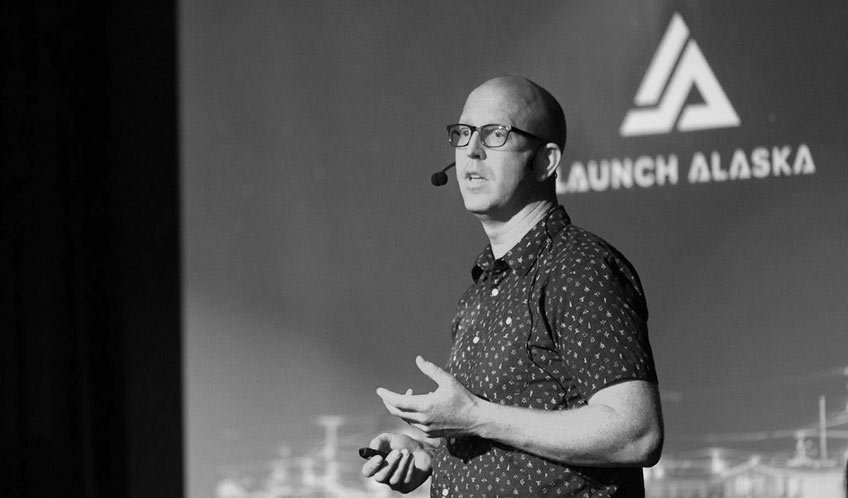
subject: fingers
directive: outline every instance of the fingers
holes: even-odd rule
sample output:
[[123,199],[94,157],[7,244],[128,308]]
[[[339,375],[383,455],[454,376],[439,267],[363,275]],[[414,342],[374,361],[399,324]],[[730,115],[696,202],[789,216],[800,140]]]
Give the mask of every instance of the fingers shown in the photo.
[[397,408],[402,411],[411,412],[416,412],[422,409],[420,396],[411,395],[411,389],[407,389],[407,394],[399,394],[381,387],[376,390],[377,395],[381,398],[388,408],[390,405]]
[[[392,450],[382,463],[382,467],[377,472],[373,474],[373,478],[378,482],[388,484],[396,484],[402,480],[407,472],[405,466],[401,472],[396,472],[399,468],[401,461],[409,462],[409,451],[405,450]],[[376,456],[371,459],[368,463],[372,463],[379,464],[382,457]],[[395,475],[400,473],[400,476]]]
[[388,485],[394,489],[399,490],[412,483],[416,477],[414,466],[415,458],[413,454],[414,450],[421,448],[421,444],[408,436],[396,433],[384,433],[372,439],[369,445],[372,448],[387,451],[386,457],[375,456],[369,459],[362,467],[361,472],[366,477],[372,478],[376,481]]
[[412,482],[413,477],[413,473],[415,469],[414,464],[414,457],[410,452],[410,457],[407,464],[407,468],[406,473],[404,477],[404,483],[408,484]]
[[370,448],[379,450],[384,451],[389,451],[391,443],[391,434],[387,433],[383,433],[373,438],[369,443]]
[[[397,452],[398,450],[392,450],[392,442],[394,435],[391,433],[382,433],[371,440],[368,445],[370,448],[380,450],[391,454],[392,451]],[[364,463],[362,469],[362,474],[369,478],[373,476],[384,466],[384,458],[380,456],[373,456]]]
[[364,463],[361,470],[362,474],[366,477],[372,477],[379,471],[383,464],[383,458],[379,456],[374,456]]
[[426,415],[422,413],[414,411],[408,411],[402,410],[395,406],[384,400],[383,403],[387,410],[390,414],[399,418],[410,424],[415,423],[420,423],[424,421],[426,417]]
[[415,360],[419,370],[439,385],[441,386],[454,380],[453,376],[439,367],[435,364],[424,359],[420,356],[417,356]]
[[389,479],[390,485],[395,486],[401,483],[408,483],[407,475],[411,475],[407,469],[411,468],[412,454],[405,450],[401,450],[401,455],[395,470]]

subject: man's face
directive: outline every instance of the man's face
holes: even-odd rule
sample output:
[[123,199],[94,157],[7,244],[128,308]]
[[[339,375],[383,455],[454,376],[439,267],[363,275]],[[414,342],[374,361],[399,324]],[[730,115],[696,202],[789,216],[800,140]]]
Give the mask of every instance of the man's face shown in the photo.
[[[513,131],[504,145],[496,148],[487,148],[481,143],[479,132],[475,132],[467,146],[455,148],[455,153],[457,181],[467,210],[479,217],[502,221],[508,220],[531,201],[539,187],[528,164],[540,143]],[[507,93],[496,87],[480,87],[469,95],[458,122],[474,126],[480,126],[488,124],[502,124],[527,129],[527,108],[510,101]]]

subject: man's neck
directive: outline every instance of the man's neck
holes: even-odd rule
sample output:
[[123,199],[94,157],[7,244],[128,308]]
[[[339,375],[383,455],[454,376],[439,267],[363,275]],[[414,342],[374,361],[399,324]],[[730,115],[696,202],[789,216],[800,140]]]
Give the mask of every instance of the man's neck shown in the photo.
[[554,201],[546,200],[541,200],[527,205],[509,219],[505,221],[486,219],[481,219],[482,226],[489,240],[493,254],[496,259],[500,258],[516,245],[555,205]]

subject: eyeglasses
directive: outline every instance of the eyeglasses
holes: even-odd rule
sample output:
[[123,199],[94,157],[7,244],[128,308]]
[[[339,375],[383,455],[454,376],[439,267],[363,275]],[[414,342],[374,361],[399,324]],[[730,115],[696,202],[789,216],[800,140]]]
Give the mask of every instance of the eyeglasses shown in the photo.
[[476,127],[464,124],[453,124],[447,126],[448,136],[450,144],[455,148],[467,146],[474,132],[478,130],[481,143],[488,148],[495,148],[503,146],[507,141],[510,132],[516,132],[537,140],[547,142],[547,140],[525,131],[509,125],[491,124]]

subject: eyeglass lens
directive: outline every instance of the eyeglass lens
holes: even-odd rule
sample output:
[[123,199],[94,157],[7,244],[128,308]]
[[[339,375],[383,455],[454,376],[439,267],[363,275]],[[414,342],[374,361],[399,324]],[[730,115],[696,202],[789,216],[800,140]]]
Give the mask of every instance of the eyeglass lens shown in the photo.
[[479,132],[481,142],[488,147],[498,147],[504,145],[508,137],[509,129],[501,125],[494,124],[475,128],[469,126],[465,125],[454,125],[449,128],[449,140],[452,146],[457,147],[462,147],[468,144],[475,129]]

